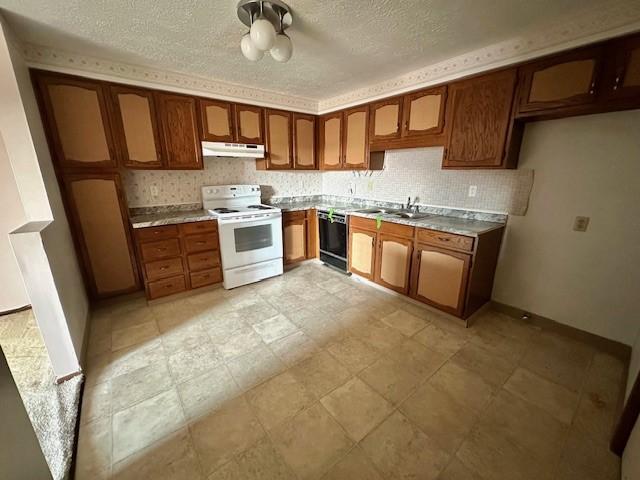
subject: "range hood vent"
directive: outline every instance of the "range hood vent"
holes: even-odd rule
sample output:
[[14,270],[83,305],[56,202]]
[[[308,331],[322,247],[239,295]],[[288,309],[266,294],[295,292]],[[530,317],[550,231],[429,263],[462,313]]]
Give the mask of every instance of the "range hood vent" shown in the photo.
[[231,143],[221,142],[212,142],[203,141],[202,144],[203,157],[225,157],[248,158],[264,158],[265,150],[264,145]]

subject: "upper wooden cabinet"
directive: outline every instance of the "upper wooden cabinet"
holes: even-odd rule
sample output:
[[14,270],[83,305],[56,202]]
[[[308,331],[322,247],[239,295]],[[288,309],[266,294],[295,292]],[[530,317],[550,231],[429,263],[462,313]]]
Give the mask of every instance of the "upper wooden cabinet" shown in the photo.
[[235,124],[236,140],[241,143],[264,144],[263,108],[254,106],[237,104],[235,106]]
[[396,97],[373,103],[370,106],[370,127],[369,138],[371,142],[398,139],[401,134],[401,126],[403,97]]
[[316,130],[316,116],[298,113],[293,113],[293,165],[295,169],[312,169],[316,168],[316,138],[315,134]]
[[344,113],[343,167],[346,169],[367,169],[369,162],[368,122],[369,111],[368,105],[347,109]]
[[404,96],[404,100],[402,130],[402,136],[406,137],[421,136],[428,134],[437,134],[443,132],[444,122],[444,109],[446,98],[446,86],[443,86],[412,93]]
[[506,140],[513,122],[511,113],[516,79],[516,69],[508,69],[458,82],[449,86],[446,122],[447,126],[447,139],[442,168],[504,168],[506,159]]
[[110,89],[113,102],[114,118],[114,129],[118,143],[122,165],[131,168],[161,168],[163,164],[162,157],[162,151],[155,104],[155,99],[153,91],[112,85]]
[[266,129],[266,157],[268,169],[291,169],[293,165],[292,152],[291,123],[292,117],[290,112],[279,110],[265,109]]
[[608,100],[622,100],[635,99],[634,105],[640,104],[640,36],[634,36],[636,37],[626,38],[613,43],[607,56],[609,60],[607,64],[607,77],[601,92],[604,98]]
[[37,79],[44,110],[44,120],[57,164],[64,169],[71,168],[88,169],[117,167],[117,155],[109,120],[106,89],[102,82],[73,78],[67,76],[54,74],[38,74]]
[[319,142],[320,164],[321,169],[326,170],[334,170],[342,168],[342,154],[343,156],[342,141],[343,117],[342,112],[334,112],[322,116],[319,120],[319,127],[318,132]]
[[232,142],[236,141],[234,129],[234,109],[232,103],[208,99],[199,99],[198,103],[200,114],[202,129],[202,140],[216,142]]
[[590,104],[596,101],[599,84],[603,51],[603,47],[595,47],[559,55],[527,64],[520,68],[521,83],[518,113]]
[[166,161],[166,168],[173,169],[202,169],[202,152],[199,135],[196,100],[191,97],[176,94],[158,93],[158,99],[159,115],[163,136],[164,149]]

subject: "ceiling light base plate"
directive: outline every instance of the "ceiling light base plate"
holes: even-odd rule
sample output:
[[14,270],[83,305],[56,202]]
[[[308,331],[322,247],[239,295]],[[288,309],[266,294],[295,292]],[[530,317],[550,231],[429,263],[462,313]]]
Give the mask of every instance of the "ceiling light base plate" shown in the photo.
[[260,11],[260,4],[262,4],[263,12],[264,16],[275,26],[279,26],[281,15],[283,30],[285,30],[292,25],[292,17],[290,7],[280,0],[241,0],[237,6],[237,11],[238,17],[243,24],[250,28],[252,22],[252,18],[256,19]]

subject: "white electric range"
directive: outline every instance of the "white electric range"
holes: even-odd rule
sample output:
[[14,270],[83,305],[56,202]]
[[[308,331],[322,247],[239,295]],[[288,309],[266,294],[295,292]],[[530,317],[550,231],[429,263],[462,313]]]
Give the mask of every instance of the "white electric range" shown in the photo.
[[261,192],[259,185],[223,185],[219,186],[202,186],[203,208],[217,219],[223,272],[223,288],[230,289],[284,273],[283,272],[282,214],[279,208],[261,204]]

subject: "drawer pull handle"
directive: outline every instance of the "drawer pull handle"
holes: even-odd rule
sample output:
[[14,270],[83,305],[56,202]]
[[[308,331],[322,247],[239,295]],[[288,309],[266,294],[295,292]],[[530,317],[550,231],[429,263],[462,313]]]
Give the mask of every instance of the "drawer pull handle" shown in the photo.
[[197,241],[196,244],[199,245],[204,245],[208,242],[204,241]]
[[163,287],[165,288],[172,288],[173,286],[173,284],[168,284]]
[[157,251],[162,252],[167,250],[167,248],[165,247],[159,247],[158,246]]
[[160,269],[161,271],[166,270],[170,267],[168,266],[164,266],[160,267]]

